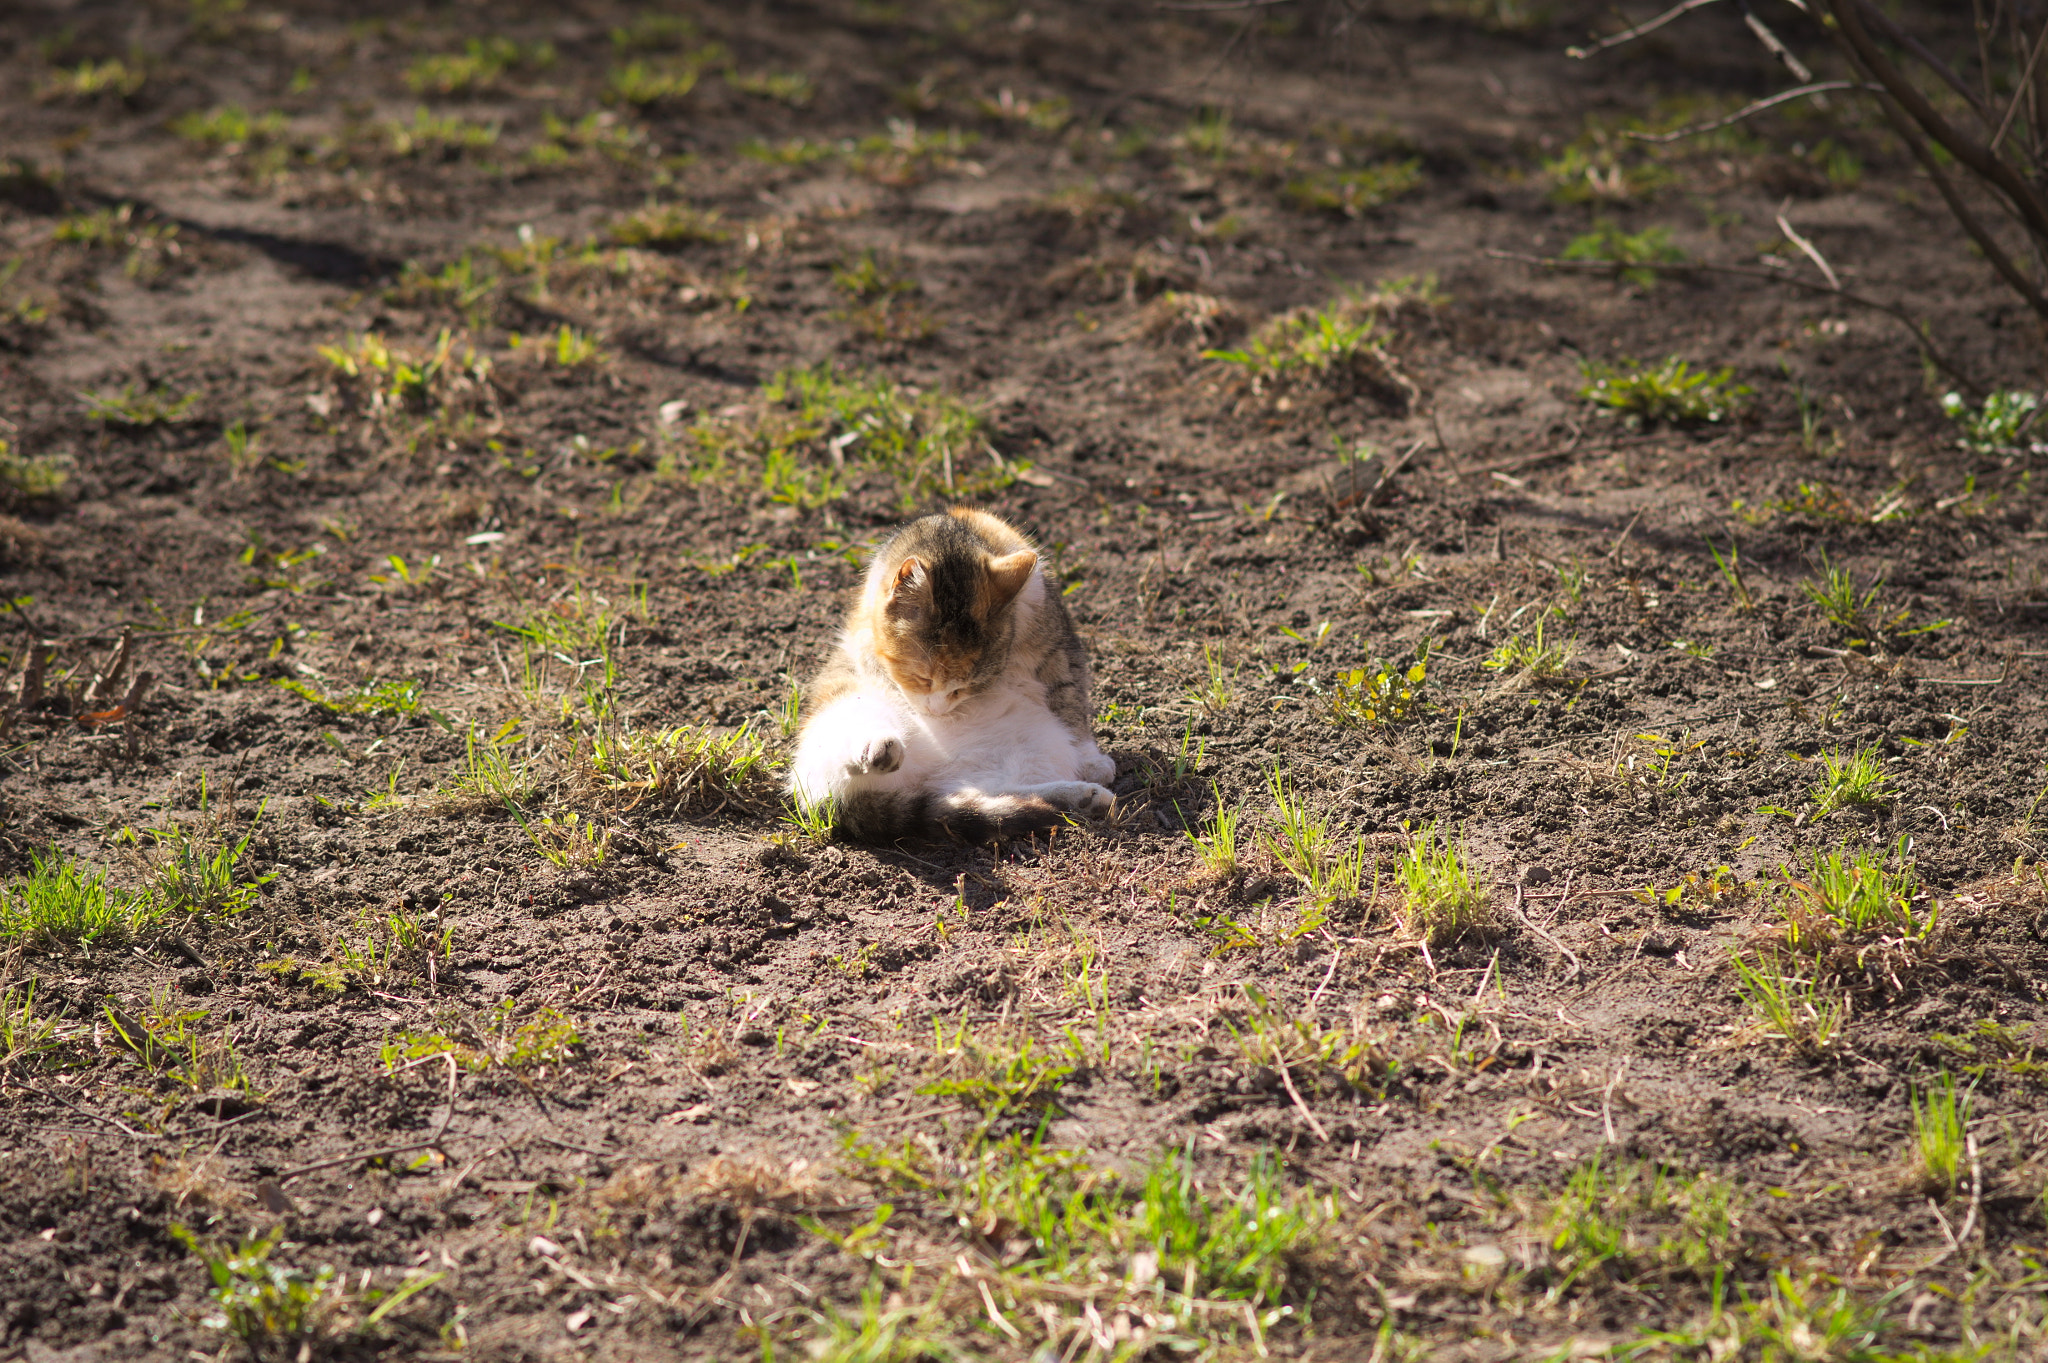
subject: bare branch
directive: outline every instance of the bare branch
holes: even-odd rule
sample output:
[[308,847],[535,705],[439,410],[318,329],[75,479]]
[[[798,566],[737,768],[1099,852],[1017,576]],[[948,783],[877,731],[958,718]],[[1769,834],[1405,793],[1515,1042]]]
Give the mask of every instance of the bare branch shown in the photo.
[[1623,268],[1677,274],[1692,272],[1724,275],[1784,284],[1809,292],[1836,298],[1853,305],[1884,313],[1906,326],[1929,361],[1973,397],[1981,397],[1988,389],[1953,362],[1934,344],[1924,324],[1914,320],[1902,308],[1869,297],[1808,280],[1790,273],[1705,262],[1629,262],[1624,266],[1606,262],[1571,260],[1490,249],[1483,253],[1492,258],[1514,261],[1547,269],[1577,272],[1615,272]]
[[[1955,128],[1933,107],[1924,94],[1893,65],[1876,46],[1861,21],[1866,8],[1859,0],[1828,0],[1838,24],[1837,31],[1853,57],[1870,73],[1931,140],[2005,196],[2024,225],[2039,238],[2048,238],[2048,208],[2009,164]],[[2030,284],[2027,291],[2038,297]]]
[[1615,46],[1624,44],[1658,29],[1689,12],[1713,3],[1718,0],[1683,0],[1680,4],[1652,19],[1620,33],[1602,39],[1589,47],[1573,47],[1565,49],[1567,56],[1574,59],[1584,59]]
[[1654,134],[1628,130],[1624,135],[1633,140],[1658,144],[1666,144],[1723,128],[1790,101],[1836,91],[1856,90],[1881,91],[1882,87],[1855,81],[1829,80],[1799,87],[1756,101],[1725,117],[1663,133]]
[[2044,48],[2048,46],[2048,25],[2044,25],[2041,35],[2036,39],[2012,98],[2004,116],[1988,144],[1988,150],[1995,154],[2029,92],[2035,69]]
[[1745,6],[1744,16],[1746,24],[1763,45],[1787,67],[1798,81],[1809,83],[1813,82],[1813,73],[1758,17]]
[[[1865,0],[1855,0],[1861,16],[1874,22],[1895,45],[1908,52],[1959,93],[1974,109],[1987,128],[1992,125],[1989,108],[1954,70],[1886,15]],[[1834,8],[1839,19],[1841,6],[1834,3]]]
[[1782,210],[1775,219],[1785,236],[1819,268],[1832,290],[1841,293],[1841,284],[1833,269],[1812,243],[1792,228]]

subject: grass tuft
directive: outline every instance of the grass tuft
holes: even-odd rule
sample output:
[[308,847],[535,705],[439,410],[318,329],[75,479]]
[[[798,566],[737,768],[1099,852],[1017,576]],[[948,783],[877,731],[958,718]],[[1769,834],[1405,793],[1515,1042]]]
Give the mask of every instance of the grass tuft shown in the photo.
[[1809,795],[1816,805],[1816,818],[1823,818],[1841,809],[1880,803],[1890,797],[1889,778],[1883,769],[1882,758],[1875,746],[1859,748],[1847,755],[1839,748],[1826,749],[1820,754],[1824,775],[1809,788]]
[[1410,832],[1408,846],[1398,859],[1395,873],[1402,890],[1402,914],[1409,931],[1434,944],[1455,940],[1469,932],[1484,932],[1496,925],[1495,911],[1488,888],[1476,878],[1462,842],[1454,843],[1439,833],[1439,825],[1433,821],[1427,828]]
[[1618,415],[1630,426],[1716,423],[1731,419],[1741,411],[1741,400],[1753,391],[1746,385],[1734,382],[1732,366],[1717,371],[1693,370],[1688,362],[1673,355],[1652,368],[1632,359],[1613,364],[1589,360],[1580,363],[1586,381],[1578,395],[1609,415]]
[[47,857],[31,854],[31,872],[0,887],[0,939],[18,941],[29,947],[45,947],[59,943],[118,945],[131,941],[146,927],[162,917],[168,910],[155,897],[107,886],[104,871],[87,871],[53,849]]

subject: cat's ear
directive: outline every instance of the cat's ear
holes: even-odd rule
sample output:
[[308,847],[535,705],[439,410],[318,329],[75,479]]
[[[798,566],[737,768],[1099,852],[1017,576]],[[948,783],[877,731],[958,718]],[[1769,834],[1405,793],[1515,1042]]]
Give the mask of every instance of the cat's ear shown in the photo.
[[1009,554],[990,558],[986,566],[992,598],[992,608],[999,608],[1014,599],[1028,581],[1037,564],[1036,554],[1032,550],[1024,549]]
[[929,580],[927,569],[923,562],[914,556],[904,558],[897,571],[888,593],[888,607],[893,613],[906,614],[916,611]]

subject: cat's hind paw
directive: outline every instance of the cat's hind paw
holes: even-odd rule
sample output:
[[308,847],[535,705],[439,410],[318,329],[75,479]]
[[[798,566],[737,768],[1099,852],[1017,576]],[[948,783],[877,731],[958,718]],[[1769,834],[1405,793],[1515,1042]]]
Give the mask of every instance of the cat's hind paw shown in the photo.
[[853,775],[885,774],[896,771],[903,763],[906,748],[901,740],[892,736],[872,738],[862,745],[848,763],[848,772]]
[[1082,781],[1105,786],[1114,778],[1117,769],[1114,760],[1098,750],[1083,758],[1079,765],[1079,775]]
[[1099,784],[1083,781],[1055,783],[1039,786],[1022,793],[1035,796],[1058,808],[1089,818],[1104,818],[1114,809],[1115,797],[1112,791]]

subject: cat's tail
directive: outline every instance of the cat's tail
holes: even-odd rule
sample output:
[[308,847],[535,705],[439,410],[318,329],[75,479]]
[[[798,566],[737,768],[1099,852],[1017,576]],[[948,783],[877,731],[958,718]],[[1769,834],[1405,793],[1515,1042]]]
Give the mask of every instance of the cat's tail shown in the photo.
[[1037,795],[993,795],[972,791],[945,793],[870,790],[853,793],[841,799],[836,811],[835,834],[850,841],[878,844],[906,838],[955,838],[971,842],[983,842],[1043,831],[1062,825],[1070,812]]

